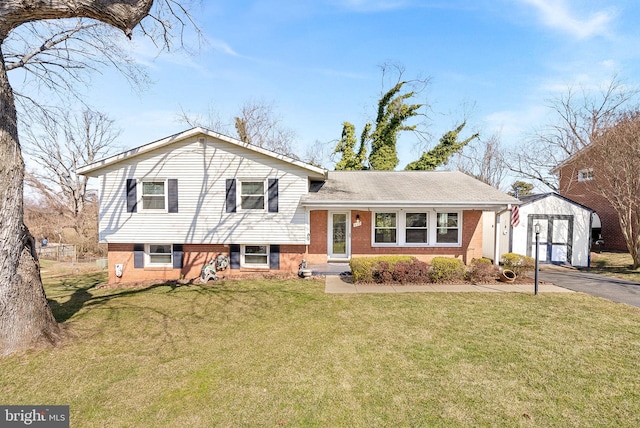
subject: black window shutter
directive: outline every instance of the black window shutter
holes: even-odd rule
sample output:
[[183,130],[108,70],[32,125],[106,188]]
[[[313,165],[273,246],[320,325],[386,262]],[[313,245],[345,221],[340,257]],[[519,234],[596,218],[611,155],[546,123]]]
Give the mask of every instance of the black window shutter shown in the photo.
[[136,179],[126,179],[127,205],[127,212],[133,213],[137,212],[137,195],[136,191],[137,181]]
[[236,212],[236,179],[226,179],[226,212],[229,213]]
[[173,268],[182,268],[183,266],[183,245],[181,244],[173,244],[172,248],[173,256]]
[[134,268],[143,268],[144,266],[144,244],[134,244]]
[[280,245],[270,245],[269,262],[269,268],[273,270],[279,270],[280,268]]
[[231,244],[233,245],[230,245],[230,268],[233,269],[240,269],[240,245],[235,244]]
[[278,212],[278,179],[268,179],[268,212]]
[[178,179],[168,179],[168,213],[178,213]]

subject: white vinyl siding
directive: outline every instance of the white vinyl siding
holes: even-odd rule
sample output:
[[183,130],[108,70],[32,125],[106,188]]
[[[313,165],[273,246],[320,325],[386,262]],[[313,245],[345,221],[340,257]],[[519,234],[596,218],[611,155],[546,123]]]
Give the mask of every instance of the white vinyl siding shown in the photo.
[[[308,193],[308,171],[287,162],[277,160],[247,149],[210,138],[202,146],[195,137],[189,140],[180,141],[119,163],[105,169],[106,175],[100,176],[100,242],[117,243],[144,242],[178,242],[188,244],[240,243],[250,245],[263,245],[267,243],[298,245],[308,244],[309,229],[306,210],[300,205],[300,199]],[[180,212],[153,211],[133,213],[126,212],[126,180],[131,178],[147,182],[164,181],[175,178],[179,181]],[[269,179],[278,179],[278,212],[267,212],[266,190],[264,200],[265,208],[261,210],[241,210],[241,182],[248,170],[250,181],[262,181],[266,189]],[[238,212],[226,213],[226,179],[236,179]],[[142,198],[142,189],[138,185],[138,199]]]

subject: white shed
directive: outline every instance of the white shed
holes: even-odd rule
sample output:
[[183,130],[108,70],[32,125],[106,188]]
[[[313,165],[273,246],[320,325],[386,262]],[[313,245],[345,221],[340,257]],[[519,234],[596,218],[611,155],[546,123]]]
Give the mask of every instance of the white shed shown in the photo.
[[[521,196],[522,203],[519,208],[520,216],[520,223],[516,226],[510,228],[510,248],[511,252],[535,257],[535,224],[539,225],[539,259],[541,263],[568,264],[578,267],[589,267],[592,220],[594,211],[586,207],[556,193]],[[506,213],[505,224],[509,224],[509,213]],[[508,252],[503,248],[500,253]]]

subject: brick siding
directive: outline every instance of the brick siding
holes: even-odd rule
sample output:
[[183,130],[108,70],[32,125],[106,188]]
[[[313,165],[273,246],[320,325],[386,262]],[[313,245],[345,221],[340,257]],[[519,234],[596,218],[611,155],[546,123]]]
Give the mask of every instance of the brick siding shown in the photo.
[[[110,284],[134,282],[152,280],[165,281],[182,279],[191,280],[199,278],[204,265],[221,253],[229,257],[229,247],[224,245],[212,245],[184,244],[183,249],[183,268],[146,267],[142,268],[134,268],[134,259],[133,244],[108,244],[108,275]],[[297,273],[299,264],[306,256],[306,245],[280,245],[280,270],[262,269],[253,269],[242,268],[237,270],[228,268],[224,271],[219,272],[219,275],[231,279],[261,273],[278,273],[282,274]],[[123,264],[123,275],[119,279],[115,273],[115,264]]]
[[[626,243],[621,230],[618,215],[607,200],[596,191],[596,181],[599,175],[597,163],[588,157],[588,151],[582,156],[578,156],[562,167],[559,171],[559,194],[571,200],[590,208],[596,212],[601,220],[602,228],[602,237],[605,242],[605,249],[619,251],[628,251]],[[594,174],[594,179],[587,181],[578,181],[578,171],[587,168],[593,168]]]
[[[463,211],[462,245],[458,247],[372,247],[372,212],[351,210],[351,224],[355,223],[358,215],[361,223],[359,227],[351,227],[351,256],[354,257],[390,254],[397,255],[411,255],[429,263],[433,257],[440,256],[456,257],[468,264],[474,258],[482,258],[482,211]],[[328,223],[328,212],[324,210],[311,211],[311,243],[309,250],[308,259],[310,263],[323,263],[327,261]]]

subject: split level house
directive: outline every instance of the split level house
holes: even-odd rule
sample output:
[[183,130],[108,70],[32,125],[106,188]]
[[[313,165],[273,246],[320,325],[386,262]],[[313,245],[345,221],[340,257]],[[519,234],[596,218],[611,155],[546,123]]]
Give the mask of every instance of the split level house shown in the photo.
[[199,277],[203,266],[218,255],[225,255],[231,260],[224,276],[236,277],[248,274],[297,272],[303,259],[312,264],[349,260],[353,257],[389,254],[412,255],[427,262],[436,256],[456,257],[467,263],[483,254],[483,212],[498,215],[519,201],[461,172],[373,171],[329,171],[202,128],[194,128],[79,168],[79,174],[98,178],[99,200],[99,240],[108,246],[109,281],[113,283],[146,280],[192,279]]

